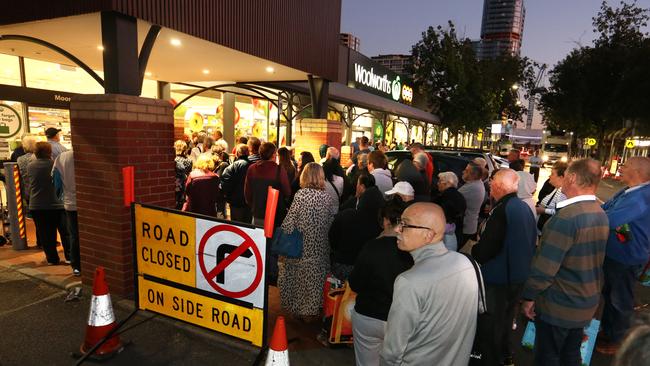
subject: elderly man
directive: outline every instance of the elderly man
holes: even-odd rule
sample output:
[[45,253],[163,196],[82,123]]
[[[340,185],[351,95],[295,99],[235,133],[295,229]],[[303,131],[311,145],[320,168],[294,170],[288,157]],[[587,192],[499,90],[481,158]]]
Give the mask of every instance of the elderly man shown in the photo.
[[630,319],[633,313],[634,299],[634,284],[639,272],[648,260],[650,248],[650,159],[646,157],[631,157],[620,167],[621,180],[628,186],[616,194],[602,206],[608,216],[610,231],[606,249],[606,255],[603,268],[605,276],[605,282],[603,293],[605,303],[602,321],[602,333],[599,337],[597,351],[607,354],[614,354],[630,325]]
[[445,219],[443,211],[439,206],[432,203],[415,203],[405,210],[396,228],[398,248],[411,254],[414,259],[414,266],[409,270],[399,275],[395,281],[393,300],[388,316],[383,348],[381,352],[382,364],[393,365],[468,365],[475,331],[478,308],[478,283],[473,265],[461,254],[448,251],[442,242],[445,228]]
[[414,189],[411,184],[405,181],[398,181],[392,189],[386,192],[386,196],[395,195],[399,196],[404,203],[413,203],[415,197],[415,193]]
[[480,239],[472,249],[472,256],[480,263],[486,290],[486,300],[489,312],[479,318],[477,335],[478,343],[484,365],[511,364],[506,360],[512,357],[510,331],[520,291],[529,274],[530,264],[534,254],[537,237],[537,231],[535,219],[528,206],[517,197],[519,177],[513,169],[501,169],[494,176],[490,184],[491,188],[490,193],[495,203],[480,235]]
[[409,146],[409,150],[414,157],[418,154],[422,153],[426,154],[427,160],[426,167],[424,168],[425,172],[426,182],[428,186],[431,186],[434,169],[433,160],[432,156],[425,152],[423,145],[420,143],[414,143]]
[[595,194],[600,178],[600,163],[591,159],[582,159],[572,163],[565,173],[562,190],[568,199],[558,203],[556,207],[558,211],[544,226],[539,251],[535,257],[522,296],[524,300],[522,307],[527,317],[535,320],[536,331],[535,340],[535,365],[581,365],[580,347],[583,337],[583,328],[589,324],[599,304],[603,275],[602,267],[609,228],[607,217],[597,201]]
[[387,191],[393,188],[393,184],[391,172],[387,168],[388,161],[386,156],[383,152],[379,151],[372,151],[368,157],[368,171],[374,178],[377,186],[385,197]]
[[465,197],[466,207],[463,223],[463,237],[459,239],[458,251],[462,249],[469,239],[475,237],[478,226],[478,219],[480,210],[485,200],[485,187],[481,179],[483,175],[484,168],[470,161],[463,172],[462,177],[465,183],[458,191]]
[[50,127],[45,130],[45,134],[47,138],[47,142],[51,145],[52,149],[52,160],[56,160],[57,157],[63,152],[67,151],[69,150],[60,143],[60,135],[61,129]]

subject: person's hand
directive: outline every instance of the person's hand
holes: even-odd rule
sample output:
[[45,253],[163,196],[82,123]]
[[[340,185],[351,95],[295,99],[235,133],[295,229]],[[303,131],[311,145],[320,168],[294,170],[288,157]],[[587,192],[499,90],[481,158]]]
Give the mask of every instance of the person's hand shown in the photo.
[[531,320],[535,320],[535,316],[536,316],[534,309],[535,304],[534,301],[528,301],[524,300],[522,303],[522,311],[526,317],[530,319]]
[[546,208],[542,206],[538,206],[535,208],[537,213],[540,214],[544,214]]

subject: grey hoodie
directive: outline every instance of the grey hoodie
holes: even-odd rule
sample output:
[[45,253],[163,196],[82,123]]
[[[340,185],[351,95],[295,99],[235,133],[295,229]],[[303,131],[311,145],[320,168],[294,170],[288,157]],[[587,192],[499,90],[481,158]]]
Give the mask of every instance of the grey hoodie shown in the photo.
[[386,197],[385,193],[393,188],[393,185],[390,171],[386,169],[374,169],[371,173],[375,179],[376,185],[382,193]]

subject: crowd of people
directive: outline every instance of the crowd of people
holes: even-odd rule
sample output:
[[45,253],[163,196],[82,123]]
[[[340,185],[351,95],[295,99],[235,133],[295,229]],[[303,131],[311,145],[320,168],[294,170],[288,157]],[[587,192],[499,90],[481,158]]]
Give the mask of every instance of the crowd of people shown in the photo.
[[[507,156],[511,167],[497,170],[489,177],[486,161],[480,157],[469,162],[460,178],[453,172],[434,172],[432,157],[417,142],[408,147],[412,155],[391,171],[382,148],[373,148],[364,136],[352,145],[353,154],[346,170],[341,165],[341,153],[334,147],[320,146],[318,159],[305,150],[294,159],[293,150],[254,138],[242,138],[232,150],[237,159],[231,163],[219,138],[197,135],[188,142],[176,141],[177,208],[208,215],[226,217],[228,211],[231,220],[263,226],[268,186],[281,191],[274,223],[288,234],[296,230],[304,236],[302,258],[273,258],[267,266],[269,281],[279,287],[282,309],[290,315],[307,322],[320,320],[323,302],[323,284],[329,274],[349,283],[357,298],[352,317],[356,360],[358,365],[393,364],[428,364],[467,365],[471,355],[479,355],[481,365],[513,364],[513,321],[521,311],[536,323],[535,365],[578,365],[583,328],[592,320],[602,296],[604,302],[603,329],[597,350],[613,354],[630,326],[634,303],[633,283],[642,266],[648,262],[650,226],[650,158],[632,157],[621,170],[621,177],[629,187],[603,204],[594,196],[601,177],[600,163],[591,159],[555,164],[537,202],[532,201],[536,188],[536,168],[527,173],[516,149]],[[487,311],[479,314],[479,301],[486,303]],[[473,265],[474,261],[480,264],[480,276]]]

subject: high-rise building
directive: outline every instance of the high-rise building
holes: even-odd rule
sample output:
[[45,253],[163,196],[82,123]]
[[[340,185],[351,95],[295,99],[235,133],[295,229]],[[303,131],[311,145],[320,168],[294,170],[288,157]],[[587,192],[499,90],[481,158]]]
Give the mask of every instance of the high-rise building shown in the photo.
[[484,0],[483,14],[481,30],[481,40],[477,52],[479,59],[483,59],[494,58],[502,54],[519,55],[524,25],[525,11],[523,0]]
[[394,54],[390,54],[388,55],[380,55],[371,57],[371,59],[392,71],[401,75],[405,75],[407,65],[411,64],[412,55]]
[[352,34],[348,33],[340,33],[340,43],[353,50],[360,52],[360,39]]

